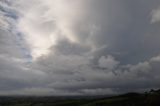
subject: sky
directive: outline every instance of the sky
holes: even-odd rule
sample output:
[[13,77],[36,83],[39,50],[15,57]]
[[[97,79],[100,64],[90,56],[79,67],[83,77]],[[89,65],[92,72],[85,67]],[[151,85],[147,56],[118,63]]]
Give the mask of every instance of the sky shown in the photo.
[[160,88],[160,17],[160,0],[0,0],[0,95],[104,95],[117,94],[129,92],[143,92],[152,89],[156,89]]

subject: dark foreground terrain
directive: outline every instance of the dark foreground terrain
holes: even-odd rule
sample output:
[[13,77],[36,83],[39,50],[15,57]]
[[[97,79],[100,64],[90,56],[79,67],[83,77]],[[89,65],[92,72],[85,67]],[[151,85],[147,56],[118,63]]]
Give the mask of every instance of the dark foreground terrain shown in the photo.
[[152,91],[141,94],[137,93],[129,93],[122,95],[110,97],[89,97],[19,97],[7,97],[1,96],[0,99],[0,106],[160,106],[160,90],[154,91],[153,89]]

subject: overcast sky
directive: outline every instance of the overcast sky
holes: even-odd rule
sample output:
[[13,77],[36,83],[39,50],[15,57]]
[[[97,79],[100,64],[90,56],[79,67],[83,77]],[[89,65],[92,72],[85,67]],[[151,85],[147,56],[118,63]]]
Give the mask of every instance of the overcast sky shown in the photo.
[[153,88],[155,89],[160,88],[160,0],[0,0],[0,95],[86,95],[109,94],[116,94],[134,91],[140,92]]

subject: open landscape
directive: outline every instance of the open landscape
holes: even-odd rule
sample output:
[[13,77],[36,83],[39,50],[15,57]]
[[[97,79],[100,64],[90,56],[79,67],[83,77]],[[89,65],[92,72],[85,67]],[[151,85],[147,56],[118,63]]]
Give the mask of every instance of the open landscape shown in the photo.
[[26,96],[18,96],[6,97],[8,96],[2,97],[1,95],[0,100],[0,106],[160,106],[160,90],[154,91],[156,90],[151,90],[150,92],[142,93],[129,93],[121,95],[108,97],[102,96],[69,96],[49,97],[44,97]]

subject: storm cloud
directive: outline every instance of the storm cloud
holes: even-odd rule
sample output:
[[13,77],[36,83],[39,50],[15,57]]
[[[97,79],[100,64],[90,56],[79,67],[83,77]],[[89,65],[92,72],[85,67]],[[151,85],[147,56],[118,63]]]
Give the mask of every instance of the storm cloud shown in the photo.
[[155,89],[160,87],[160,45],[160,29],[160,0],[103,0],[46,0],[48,1],[40,0],[1,0],[0,3],[0,94],[3,95],[86,95],[109,94],[117,94],[132,91],[140,92],[144,90]]

